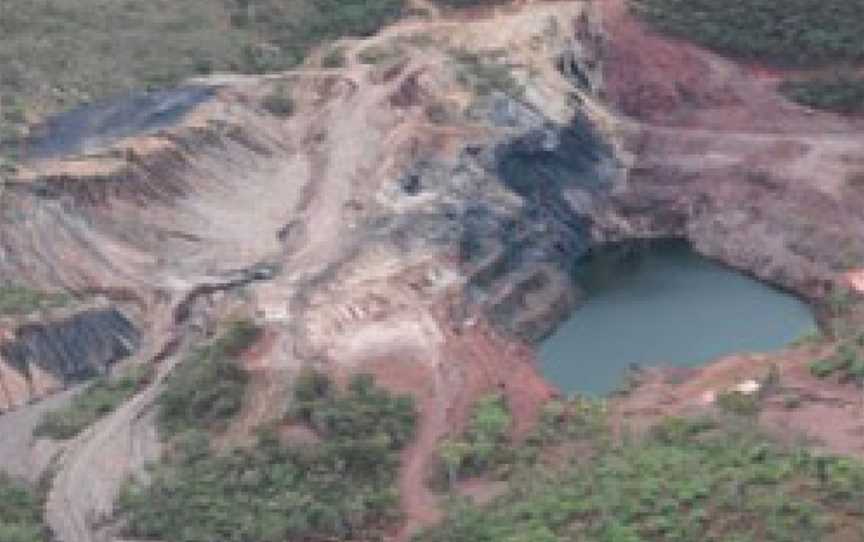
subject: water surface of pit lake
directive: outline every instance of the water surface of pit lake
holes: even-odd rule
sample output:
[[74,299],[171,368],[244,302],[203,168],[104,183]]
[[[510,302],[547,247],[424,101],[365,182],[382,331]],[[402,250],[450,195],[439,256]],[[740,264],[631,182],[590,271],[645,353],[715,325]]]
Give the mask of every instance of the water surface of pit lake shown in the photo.
[[580,263],[577,280],[586,292],[586,302],[539,348],[543,374],[566,394],[576,392],[592,395],[606,394],[620,385],[626,370],[631,364],[646,365],[695,366],[724,355],[739,352],[763,352],[780,348],[817,327],[809,306],[795,297],[696,255],[683,241],[661,241],[637,251],[621,248],[603,250]]

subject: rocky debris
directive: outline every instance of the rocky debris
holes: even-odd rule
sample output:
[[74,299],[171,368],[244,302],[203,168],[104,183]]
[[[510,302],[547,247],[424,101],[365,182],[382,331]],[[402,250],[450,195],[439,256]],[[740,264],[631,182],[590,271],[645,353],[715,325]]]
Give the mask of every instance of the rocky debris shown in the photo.
[[623,0],[612,0],[603,4],[606,38],[602,61],[605,89],[611,106],[624,114],[625,147],[632,158],[626,190],[616,191],[606,212],[619,218],[601,217],[598,222],[608,225],[597,233],[614,238],[675,236],[688,239],[698,252],[814,300],[822,299],[847,269],[859,267],[864,256],[864,214],[860,213],[862,193],[847,188],[864,156],[860,145],[862,120],[808,111],[786,101],[774,87],[743,66],[698,47],[651,32],[632,16]]
[[[650,52],[672,46],[641,35],[620,13],[598,13],[616,5],[567,1],[531,3],[472,20],[408,20],[367,39],[344,41],[347,65],[327,70],[311,64],[293,72],[263,76],[217,76],[194,83],[202,91],[154,105],[143,117],[172,118],[154,131],[146,118],[114,133],[103,124],[87,156],[50,154],[25,163],[0,200],[0,279],[22,277],[47,290],[96,291],[138,306],[134,328],[110,312],[63,324],[39,323],[5,340],[0,374],[7,389],[21,389],[35,373],[41,390],[101,372],[134,344],[148,344],[142,360],[162,363],[162,377],[205,332],[214,315],[257,314],[267,323],[267,342],[248,363],[256,373],[231,442],[242,442],[257,425],[277,417],[294,373],[311,363],[338,375],[372,369],[386,385],[416,393],[421,406],[420,436],[405,456],[401,483],[407,520],[402,539],[436,514],[424,481],[438,440],[460,426],[477,395],[495,390],[507,395],[519,435],[529,429],[539,406],[555,392],[536,372],[532,345],[548,334],[578,303],[579,293],[570,277],[575,260],[593,246],[610,241],[671,236],[689,239],[699,252],[816,299],[854,262],[861,245],[861,196],[849,191],[845,177],[861,161],[860,134],[841,120],[810,116],[807,134],[792,111],[761,91],[758,129],[748,130],[740,100],[719,100],[730,87],[744,97],[746,73],[700,51],[685,53],[702,63],[681,74],[682,89],[702,85],[694,95],[675,91],[677,55],[651,64]],[[159,380],[68,448],[49,501],[51,524],[61,542],[98,541],[97,521],[109,516],[119,482],[142,465],[144,453],[126,462],[132,435],[152,431],[139,427],[159,390]],[[295,111],[287,118],[268,114],[261,101],[277,87],[289,90]],[[399,62],[380,66],[355,61],[362,49],[399,47]],[[643,95],[658,97],[651,115],[631,109]],[[90,480],[103,464],[112,464],[111,479]],[[111,107],[94,115],[114,119]]]

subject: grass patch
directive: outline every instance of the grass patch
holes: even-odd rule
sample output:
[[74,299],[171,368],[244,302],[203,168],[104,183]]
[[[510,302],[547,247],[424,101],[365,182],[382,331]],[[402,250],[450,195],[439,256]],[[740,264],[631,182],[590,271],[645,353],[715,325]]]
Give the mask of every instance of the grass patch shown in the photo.
[[41,310],[59,308],[69,305],[73,299],[66,293],[50,293],[34,290],[23,286],[11,284],[0,285],[0,315],[7,316],[23,316]]
[[[554,462],[532,461],[520,464],[510,479],[510,491],[487,506],[480,507],[454,499],[443,522],[418,536],[416,542],[484,542],[503,541],[559,542],[568,541],[637,542],[707,541],[795,542],[805,540],[838,541],[864,537],[864,499],[864,463],[852,459],[816,456],[804,449],[779,445],[739,418],[670,418],[645,437],[631,438],[613,445],[589,420],[597,420],[593,415],[576,422],[567,421],[570,404],[559,404],[551,420],[585,430],[554,437],[559,449]],[[600,405],[589,409],[602,412]]]
[[321,57],[321,66],[324,68],[328,68],[332,69],[345,67],[347,63],[346,52],[344,47],[336,46],[331,48]]
[[722,53],[744,58],[762,60],[784,65],[811,66],[840,61],[864,61],[864,41],[860,38],[864,30],[864,0],[631,0],[631,6],[637,14],[661,31],[691,40]]
[[189,430],[209,431],[222,429],[230,418],[239,412],[249,376],[236,362],[236,358],[260,336],[261,330],[252,321],[240,320],[230,324],[225,332],[210,344],[197,350],[177,368],[167,381],[165,388],[158,400],[158,425],[162,434],[169,438]]
[[75,437],[82,431],[121,405],[151,382],[153,375],[153,367],[149,365],[135,365],[118,377],[102,376],[88,386],[86,390],[74,397],[68,407],[46,413],[34,430],[34,435],[62,440]]
[[457,81],[468,88],[478,96],[487,96],[496,91],[502,92],[515,97],[521,97],[524,93],[524,88],[513,76],[511,66],[500,62],[488,56],[483,56],[464,49],[454,49],[450,53],[455,63]]
[[371,65],[391,64],[398,62],[404,58],[404,53],[400,47],[394,43],[382,45],[372,45],[361,50],[357,55],[358,61],[364,64]]
[[0,119],[5,142],[18,135],[25,120],[35,120],[47,114],[108,96],[138,89],[170,87],[189,76],[221,71],[256,73],[292,68],[304,59],[311,47],[340,37],[369,35],[403,15],[403,0],[185,0],[181,2],[173,0],[69,0],[61,2],[38,0],[22,2],[4,0],[0,6]]
[[308,424],[322,440],[314,446],[296,447],[281,443],[276,430],[263,431],[254,446],[218,454],[210,450],[208,435],[194,429],[174,438],[173,453],[152,469],[150,485],[132,483],[125,488],[119,502],[127,520],[127,535],[132,538],[197,542],[254,540],[260,542],[344,540],[377,540],[398,517],[398,496],[394,485],[400,450],[414,434],[415,414],[412,398],[392,395],[376,386],[370,376],[356,376],[345,390],[340,390],[323,374],[308,372],[298,379],[290,412],[294,421]]
[[841,75],[832,78],[796,81],[787,81],[780,85],[780,91],[791,100],[811,108],[831,111],[844,114],[864,113],[864,78]]
[[[634,12],[660,31],[693,41],[718,52],[747,60],[756,60],[789,67],[815,67],[841,63],[859,63],[864,61],[864,41],[860,38],[864,30],[864,0],[729,0],[725,1],[703,0],[629,0]],[[864,113],[864,79],[860,75],[839,73],[828,77],[785,81],[778,90],[789,99],[808,107],[844,114]]]
[[32,490],[12,480],[4,474],[0,473],[0,542],[44,542],[48,539],[47,532],[42,520],[42,506],[40,500]]

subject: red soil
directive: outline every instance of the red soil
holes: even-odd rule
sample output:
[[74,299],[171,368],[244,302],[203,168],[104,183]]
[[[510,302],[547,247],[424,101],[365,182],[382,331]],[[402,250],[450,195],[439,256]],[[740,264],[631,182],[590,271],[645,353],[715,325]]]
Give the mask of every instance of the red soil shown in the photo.
[[442,326],[446,333],[439,364],[427,359],[425,365],[402,360],[379,360],[365,365],[363,369],[373,373],[380,384],[392,390],[412,393],[418,400],[419,420],[416,439],[403,453],[399,484],[405,521],[393,539],[397,542],[406,541],[421,528],[436,523],[441,517],[436,496],[425,486],[436,464],[438,446],[443,439],[461,432],[468,420],[473,403],[482,395],[499,392],[505,395],[513,417],[513,434],[517,438],[527,433],[533,426],[544,403],[554,396],[555,391],[536,371],[536,359],[530,347],[504,339],[482,321],[463,329],[455,329],[442,315]]
[[736,385],[750,379],[761,381],[767,374],[772,364],[779,369],[780,379],[778,389],[765,395],[758,419],[763,426],[782,439],[791,443],[809,442],[832,453],[856,455],[864,455],[864,394],[853,385],[839,383],[835,378],[817,379],[809,373],[809,363],[828,354],[831,347],[819,346],[786,350],[773,355],[738,355],[725,358],[702,368],[684,371],[658,369],[648,373],[643,384],[628,396],[613,401],[613,417],[618,427],[627,426],[640,430],[648,427],[666,416],[716,412],[716,407],[706,401],[708,395],[730,390]]
[[606,38],[604,45],[604,76],[606,97],[626,115],[647,123],[669,127],[687,127],[711,130],[735,130],[753,132],[786,132],[848,129],[848,119],[825,113],[814,113],[788,101],[776,92],[777,83],[787,74],[794,75],[792,71],[755,64],[744,65],[722,57],[690,43],[658,34],[636,19],[628,9],[626,0],[601,0]]

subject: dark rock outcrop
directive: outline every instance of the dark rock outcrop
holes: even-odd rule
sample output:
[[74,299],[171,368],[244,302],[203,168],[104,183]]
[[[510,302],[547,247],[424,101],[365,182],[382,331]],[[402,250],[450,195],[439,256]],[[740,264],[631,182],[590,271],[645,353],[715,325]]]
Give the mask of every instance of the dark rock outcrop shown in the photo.
[[141,339],[139,331],[122,313],[115,309],[92,309],[59,321],[24,325],[16,331],[13,340],[0,344],[0,354],[3,360],[23,374],[28,375],[34,366],[65,384],[89,378],[105,372],[112,364],[134,352],[138,347]]

